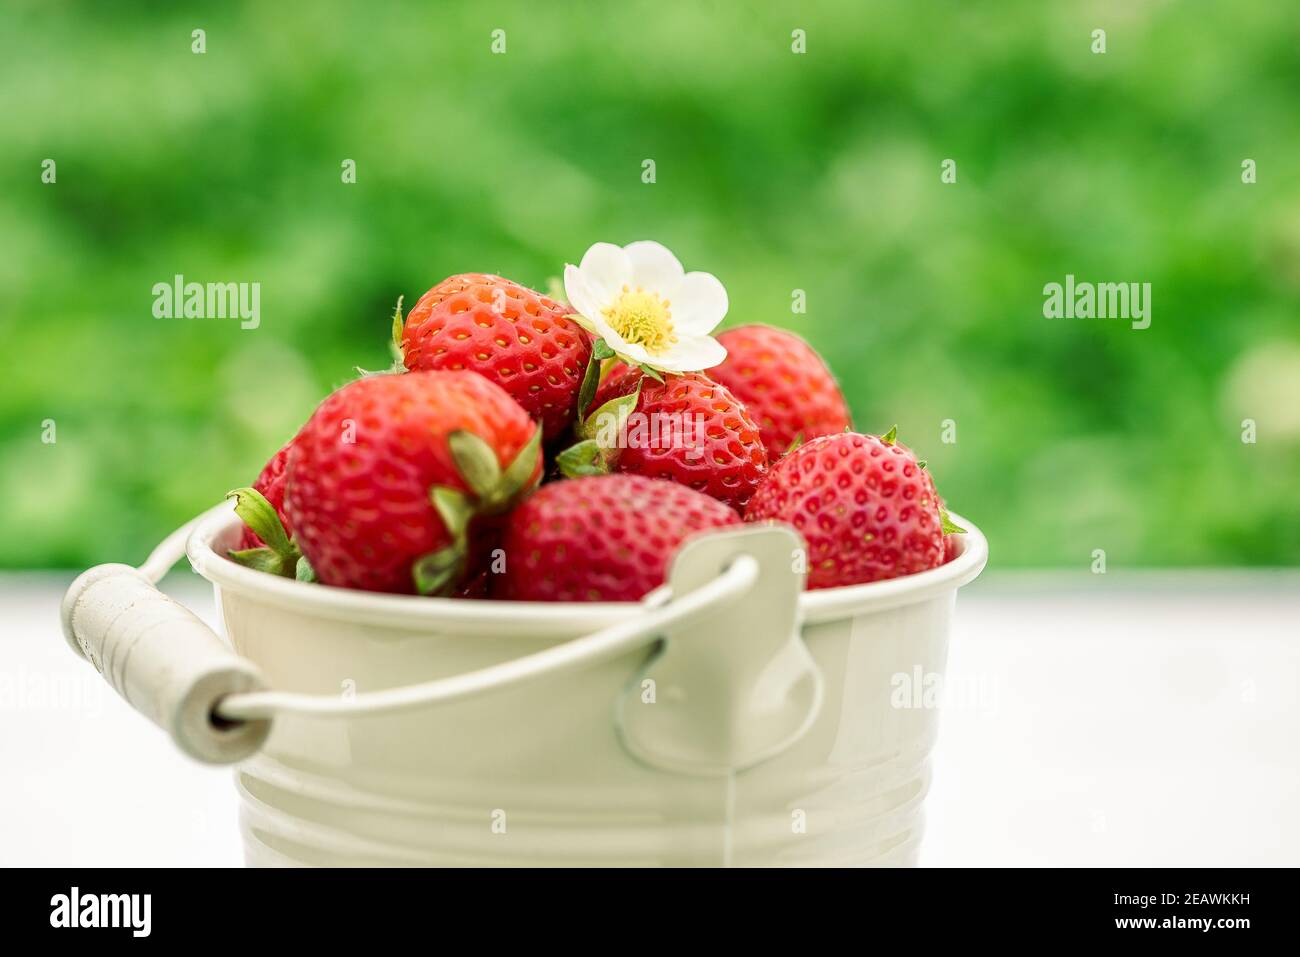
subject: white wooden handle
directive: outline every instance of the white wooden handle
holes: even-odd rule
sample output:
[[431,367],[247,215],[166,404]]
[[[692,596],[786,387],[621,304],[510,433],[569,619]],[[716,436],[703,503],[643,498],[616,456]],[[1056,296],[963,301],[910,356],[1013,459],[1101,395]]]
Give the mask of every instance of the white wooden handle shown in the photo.
[[166,731],[181,750],[200,761],[217,764],[233,763],[256,753],[270,732],[269,720],[227,721],[217,715],[217,704],[226,697],[267,687],[256,665],[237,655],[193,613],[157,590],[146,576],[128,565],[113,564],[94,567],[75,580],[63,600],[61,616],[65,636],[75,652],[88,660],[129,704]]

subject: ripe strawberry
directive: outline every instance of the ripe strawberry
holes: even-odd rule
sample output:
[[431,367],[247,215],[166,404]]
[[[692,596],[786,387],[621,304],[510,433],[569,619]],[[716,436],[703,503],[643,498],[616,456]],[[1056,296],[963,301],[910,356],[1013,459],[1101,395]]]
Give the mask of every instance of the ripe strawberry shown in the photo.
[[721,333],[717,338],[728,350],[724,363],[707,370],[707,375],[726,386],[747,408],[760,427],[770,460],[774,462],[789,450],[797,438],[806,441],[820,436],[842,432],[851,427],[851,418],[844,396],[825,362],[808,343],[793,333],[765,325],[758,324],[737,327]]
[[592,411],[579,430],[583,440],[559,457],[562,470],[570,476],[614,471],[672,480],[718,499],[739,510],[743,507],[766,474],[768,459],[757,428],[744,407],[727,389],[700,373],[666,375],[661,382],[617,362],[596,393]]
[[[277,451],[264,467],[251,488],[262,494],[275,510],[287,535],[291,536],[291,525],[288,521],[283,506],[285,490],[284,474],[289,450],[293,443],[292,439]],[[253,549],[265,546],[265,542],[246,524],[242,532],[239,546],[241,550]]]
[[418,372],[362,378],[339,389],[320,405],[293,444],[288,457],[286,508],[300,547],[320,581],[331,585],[389,592],[451,593],[473,567],[480,550],[483,523],[506,510],[541,477],[540,429],[504,391],[481,376],[467,372]]
[[636,601],[664,582],[672,556],[685,539],[704,530],[740,524],[739,516],[720,502],[671,482],[631,475],[608,475],[573,479],[544,485],[510,515],[503,541],[506,570],[492,582],[495,597],[536,601]]
[[447,278],[426,292],[408,314],[396,340],[407,370],[474,370],[500,386],[534,418],[542,421],[547,439],[561,433],[574,419],[578,394],[591,353],[590,336],[567,315],[570,308],[528,288],[496,275],[464,274]]
[[751,500],[745,514],[746,521],[777,520],[794,526],[802,535],[807,546],[808,588],[815,589],[888,579],[937,567],[945,561],[944,533],[961,530],[949,524],[932,479],[908,448],[896,443],[896,429],[881,437],[847,432],[819,437],[791,452],[773,466],[767,478]]

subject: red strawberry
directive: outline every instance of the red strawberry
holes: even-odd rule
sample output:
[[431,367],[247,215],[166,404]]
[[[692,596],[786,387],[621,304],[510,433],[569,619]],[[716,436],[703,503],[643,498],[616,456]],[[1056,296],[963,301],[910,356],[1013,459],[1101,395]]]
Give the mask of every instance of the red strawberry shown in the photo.
[[466,372],[417,372],[408,374],[374,376],[356,380],[333,393],[318,408],[295,441],[288,457],[286,508],[299,544],[320,582],[375,591],[445,593],[454,592],[481,549],[479,517],[501,514],[540,477],[540,429],[508,394],[482,376]]
[[538,601],[636,601],[664,582],[671,558],[684,540],[707,529],[740,524],[738,515],[720,502],[675,483],[630,475],[609,475],[573,479],[544,485],[511,514],[504,536],[505,572],[493,581],[494,595],[510,599]]
[[842,432],[851,427],[851,418],[844,396],[826,364],[807,342],[790,332],[762,324],[736,327],[720,334],[717,339],[727,348],[727,359],[721,364],[706,371],[707,375],[726,386],[744,404],[760,427],[770,460],[774,462],[789,450],[796,439],[806,441],[819,436]]
[[[766,474],[768,459],[757,428],[744,407],[727,389],[700,373],[667,375],[660,382],[620,363],[615,365],[600,388],[580,432],[584,440],[560,455],[561,468],[570,476],[610,470],[672,480],[741,510]],[[627,418],[621,429],[617,424],[621,417]]]
[[746,521],[776,520],[795,526],[807,544],[808,588],[815,589],[883,580],[930,569],[944,563],[944,532],[961,530],[949,524],[931,477],[908,448],[897,443],[895,429],[883,437],[850,433],[819,437],[793,451],[773,466],[766,480],[751,500],[745,514]]
[[574,419],[578,393],[592,351],[588,334],[567,315],[570,308],[515,282],[494,275],[466,274],[449,277],[425,293],[407,315],[397,343],[407,370],[468,370],[478,372],[505,390],[534,418],[542,421],[547,439],[561,433]]
[[[258,476],[252,487],[264,496],[276,512],[287,535],[291,536],[291,526],[285,514],[283,505],[285,490],[284,473],[290,447],[293,443],[292,438],[268,461]],[[263,547],[266,543],[245,524],[239,545],[241,550]]]

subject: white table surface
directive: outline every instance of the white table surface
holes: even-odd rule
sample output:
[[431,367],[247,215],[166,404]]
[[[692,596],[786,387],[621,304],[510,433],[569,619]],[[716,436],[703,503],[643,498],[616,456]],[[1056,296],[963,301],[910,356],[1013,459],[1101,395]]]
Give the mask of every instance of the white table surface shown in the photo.
[[[947,706],[942,716],[922,863],[934,866],[994,865],[1177,866],[1300,865],[1300,575],[1293,573],[1088,574],[988,575],[961,593],[949,664]],[[231,771],[199,766],[177,753],[160,731],[130,710],[64,643],[58,625],[58,602],[71,575],[0,575],[0,866],[237,866],[242,864]],[[165,588],[211,622],[213,607],[206,583],[186,573],[170,577]]]

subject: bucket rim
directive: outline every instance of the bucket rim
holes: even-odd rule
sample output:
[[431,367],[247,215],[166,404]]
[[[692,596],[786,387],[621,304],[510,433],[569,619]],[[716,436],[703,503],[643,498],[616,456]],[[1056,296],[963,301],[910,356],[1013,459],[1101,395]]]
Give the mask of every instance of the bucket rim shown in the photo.
[[[221,510],[199,521],[185,541],[186,554],[192,569],[219,589],[282,608],[349,622],[426,630],[431,626],[461,629],[476,633],[509,633],[520,637],[564,634],[620,622],[662,599],[663,589],[656,590],[638,602],[562,603],[432,597],[378,593],[296,581],[244,567],[217,552],[213,543],[241,524],[232,510]],[[958,554],[950,561],[934,569],[889,580],[802,592],[800,606],[806,623],[817,623],[918,603],[955,590],[976,578],[988,561],[987,539],[975,524],[953,512],[950,518],[968,531],[957,538]]]

